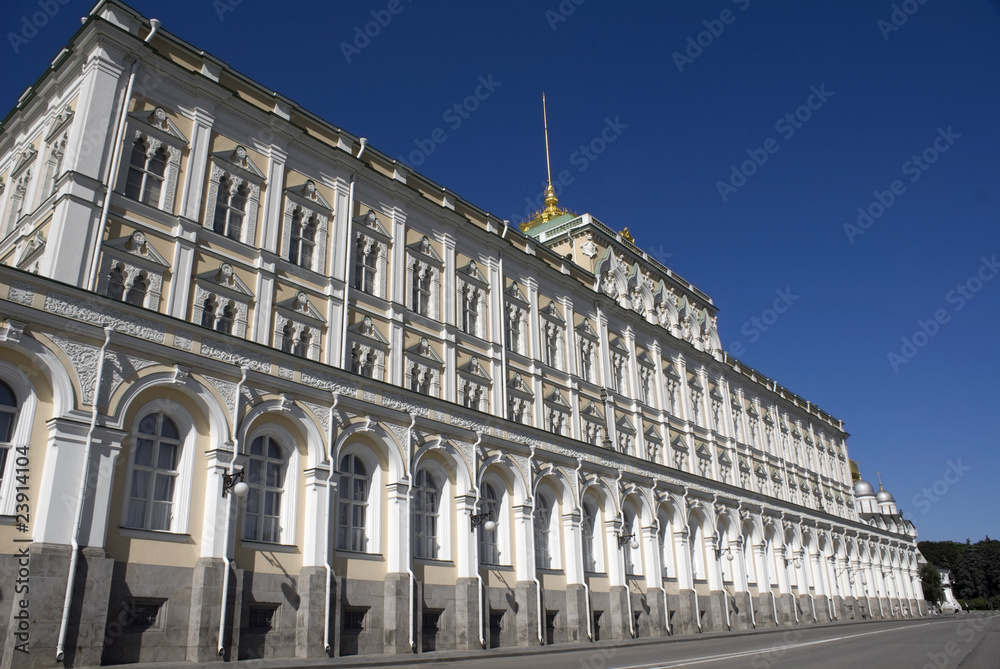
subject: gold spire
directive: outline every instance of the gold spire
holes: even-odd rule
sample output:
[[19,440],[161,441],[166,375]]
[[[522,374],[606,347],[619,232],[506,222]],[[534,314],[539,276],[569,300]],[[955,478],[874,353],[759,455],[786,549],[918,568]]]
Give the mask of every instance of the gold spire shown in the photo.
[[531,220],[520,224],[520,228],[524,233],[530,229],[568,212],[558,207],[558,202],[551,179],[550,155],[547,128],[547,116],[545,96],[543,91],[542,101],[543,103],[543,124],[545,140],[547,175],[547,186],[545,190],[545,208],[535,214]]
[[877,472],[876,471],[879,484],[879,490],[880,492],[883,491],[882,483],[881,480],[880,476],[880,472]]

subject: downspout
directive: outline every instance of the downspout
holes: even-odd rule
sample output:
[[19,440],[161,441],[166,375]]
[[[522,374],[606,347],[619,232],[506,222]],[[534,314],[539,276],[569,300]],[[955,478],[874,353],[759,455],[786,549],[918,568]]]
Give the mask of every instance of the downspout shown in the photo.
[[[347,213],[347,241],[345,250],[344,273],[344,286],[343,315],[341,331],[341,356],[340,365],[341,369],[347,369],[347,336],[349,317],[349,295],[352,282],[351,270],[352,260],[352,250],[355,246],[351,240],[353,229],[353,215],[355,195],[355,182],[356,174],[352,174],[349,189],[349,197]],[[358,156],[359,158],[365,147],[364,142]]]
[[[414,593],[416,586],[416,581],[412,566],[413,555],[411,526],[412,518],[412,492],[414,473],[413,469],[416,463],[416,458],[412,459],[408,480],[406,514],[406,528],[407,534],[404,542],[407,552],[407,559],[406,563],[409,580],[409,615],[408,638],[411,652],[416,653],[415,626],[415,610]],[[412,433],[416,420],[415,412],[411,417],[411,421],[407,433],[407,449],[412,447]]]
[[115,328],[107,324],[104,328],[105,341],[100,351],[97,366],[97,371],[94,383],[91,419],[83,454],[83,470],[71,537],[71,553],[68,577],[56,651],[56,662],[63,662],[65,655],[64,650],[76,577],[80,548],[78,537],[82,520],[88,485],[91,450],[99,412],[99,393],[103,374],[105,355]]
[[[231,527],[232,525],[231,519],[236,496],[232,494],[227,496],[227,502],[225,536],[225,542],[223,548],[223,557],[225,568],[223,578],[218,640],[218,657],[223,658],[226,649],[223,643],[225,628],[226,613],[228,606],[228,590],[232,561],[229,557]],[[248,366],[241,366],[241,380],[236,384],[234,405],[232,417],[233,455],[229,464],[229,476],[233,475],[237,458],[239,453],[239,414],[241,391],[249,370]]]
[[[626,587],[628,615],[630,633],[632,638],[636,638],[636,633],[634,625],[630,584],[629,584],[625,565],[624,550],[631,546],[619,544],[618,548],[620,553],[624,586]],[[621,481],[623,477],[623,470],[619,468],[616,480],[616,487],[621,492]],[[619,514],[624,524],[624,511],[623,507],[624,501],[624,495],[619,504]],[[620,531],[619,537],[622,535]]]
[[[724,596],[725,621],[727,626],[727,630],[732,631],[729,607],[729,593],[725,585],[724,577],[721,559],[721,557],[717,560],[719,571],[719,575],[720,583]],[[731,547],[727,544],[728,550],[731,551]]]
[[[591,606],[590,591],[588,583],[587,585],[586,569],[584,568],[581,574],[583,584],[585,592],[585,602],[587,613],[587,632],[588,640],[594,642],[593,627],[593,618]],[[576,480],[579,484],[583,463],[582,458],[577,458],[577,466],[575,470]],[[578,511],[583,514],[582,497],[582,490],[577,498]]]
[[[484,584],[481,573],[481,567],[479,551],[478,534],[473,548],[476,561],[476,575],[478,586],[477,592],[478,596],[479,624],[478,628],[480,645],[485,649],[486,645],[484,629],[484,600],[483,596],[484,590]],[[480,500],[480,488],[478,480],[478,463],[477,466],[475,486],[475,500],[474,511],[478,513]],[[482,431],[476,431],[477,439],[473,447],[474,459],[478,452],[478,448],[482,440]]]
[[[537,590],[537,637],[540,645],[544,645],[542,612],[542,589],[540,581],[537,574],[537,565],[534,561],[533,555],[533,565],[532,578]],[[534,547],[534,532],[533,528],[535,509],[535,498],[537,491],[536,486],[538,482],[532,482],[531,487],[531,495],[532,543]],[[533,462],[535,455],[535,447],[531,446],[528,461],[529,476],[533,476]]]
[[[744,536],[741,540],[741,557],[743,561],[743,574],[746,585],[746,591],[748,595],[750,613],[752,628],[756,630],[756,622],[754,608],[754,598],[750,593],[749,579],[747,573],[747,562],[746,549],[749,542],[749,536]],[[751,554],[751,560],[753,559],[752,552]],[[759,586],[758,588],[758,597],[759,595]]]
[[[330,522],[325,522],[324,564],[326,575],[326,588],[324,626],[324,650],[329,654],[331,650],[330,625],[331,621],[331,609],[330,602],[332,591],[332,582],[336,575],[333,570],[332,561],[333,555],[330,549],[331,540],[330,533]],[[330,463],[330,468],[326,484],[328,512],[331,501],[336,502],[330,498],[332,480],[336,473],[336,465],[334,442],[335,420],[334,413],[338,405],[340,396],[339,392],[333,392],[333,403],[330,409],[330,424],[328,437],[329,449],[328,456]],[[336,518],[336,505],[333,512]]]
[[[503,294],[505,289],[504,285],[505,279],[503,268],[504,267],[503,250],[498,253],[498,269],[500,277],[499,295],[500,327],[501,346],[500,348],[502,371],[501,377],[505,381],[499,384],[501,393],[501,411],[502,415],[507,415],[508,407],[508,400],[506,379],[507,369],[506,313]],[[508,227],[505,223],[501,239],[505,238]]]
[[695,613],[695,617],[698,628],[699,633],[703,632],[701,620],[701,616],[699,599],[696,586],[692,581],[692,587],[694,595]]
[[[119,145],[122,140],[127,116],[128,103],[131,98],[136,72],[140,60],[138,56],[131,66],[127,85],[120,106],[119,115],[111,147],[111,161],[104,180],[104,190],[105,196],[98,225],[95,228],[92,245],[93,253],[87,284],[87,290],[92,292],[96,289],[98,265],[100,254],[99,247],[104,228],[107,223],[111,200],[112,182],[116,175],[120,164],[121,151]],[[148,44],[160,27],[160,21],[156,19],[150,19],[150,31],[142,44]]]

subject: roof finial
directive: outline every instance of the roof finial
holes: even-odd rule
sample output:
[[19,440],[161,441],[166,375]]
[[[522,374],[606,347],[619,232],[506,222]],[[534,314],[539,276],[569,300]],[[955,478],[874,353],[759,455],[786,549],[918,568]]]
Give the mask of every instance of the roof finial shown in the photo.
[[876,472],[878,478],[879,486],[879,490],[880,492],[883,491],[882,483],[881,480],[880,476],[880,472]]
[[549,221],[568,212],[558,207],[558,202],[551,179],[550,153],[547,126],[547,118],[546,99],[543,91],[542,101],[543,103],[543,125],[545,140],[546,156],[547,178],[547,185],[545,191],[544,208],[539,212],[529,221],[522,223],[520,227],[522,231],[526,231],[538,225]]

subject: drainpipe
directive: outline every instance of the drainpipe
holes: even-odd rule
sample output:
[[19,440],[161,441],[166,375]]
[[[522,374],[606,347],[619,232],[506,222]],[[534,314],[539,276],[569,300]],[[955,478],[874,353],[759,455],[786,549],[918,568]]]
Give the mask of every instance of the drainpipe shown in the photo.
[[[756,630],[756,622],[754,608],[754,598],[750,593],[749,581],[747,571],[747,559],[746,552],[747,544],[749,544],[749,537],[741,537],[741,557],[743,561],[743,571],[744,581],[746,584],[746,591],[748,595],[750,613],[752,628]],[[751,560],[753,559],[752,552],[751,554]],[[759,586],[758,588],[758,597],[759,595]]]
[[[408,480],[406,515],[406,526],[407,534],[404,544],[407,548],[407,571],[409,578],[409,615],[408,638],[411,652],[416,653],[415,626],[414,593],[416,585],[415,575],[412,569],[412,563],[413,557],[411,523],[412,515],[412,492],[414,473],[414,468],[416,464],[416,458],[412,459]],[[415,412],[411,417],[411,421],[407,433],[407,450],[412,446],[412,433],[416,420]]]
[[[624,551],[628,545],[624,546],[620,545],[618,547],[621,554],[623,581],[626,588],[629,626],[631,637],[636,638],[636,631],[634,626],[631,591],[625,566]],[[623,477],[623,470],[619,469],[616,479],[616,487],[621,492],[621,481]],[[621,497],[619,505],[619,514],[624,524],[624,496]]]
[[[542,589],[540,581],[537,574],[537,563],[533,567],[532,579],[537,589],[537,637],[540,645],[544,645],[542,611]],[[536,488],[537,482],[533,482],[531,486],[531,501],[532,537],[534,540],[534,535],[533,526],[534,520]],[[529,455],[529,476],[533,476],[533,462],[535,455],[535,447],[531,447]],[[534,541],[532,541],[532,546],[534,545]]]
[[[333,570],[332,561],[333,555],[330,549],[331,538],[330,533],[330,523],[328,518],[325,528],[326,537],[324,545],[324,565],[326,573],[326,590],[324,622],[324,650],[329,654],[331,650],[330,626],[331,618],[330,603],[333,579],[337,576]],[[335,418],[334,413],[339,402],[340,394],[333,391],[333,403],[330,409],[329,446],[328,456],[330,463],[330,467],[326,485],[328,510],[331,501],[330,497],[333,478],[336,474],[336,455],[334,445]],[[334,500],[334,515],[336,518],[336,500]]]
[[[105,195],[99,222],[95,229],[92,246],[93,252],[87,284],[87,290],[92,292],[96,289],[98,264],[100,255],[99,247],[104,228],[107,222],[110,207],[112,190],[112,182],[116,175],[120,164],[121,151],[119,145],[123,138],[127,115],[128,104],[132,94],[136,73],[140,60],[138,56],[131,66],[127,85],[120,106],[119,115],[112,143],[111,161],[104,180],[104,191]],[[156,19],[150,19],[150,31],[143,43],[148,44],[160,27],[160,21]]]
[[67,584],[65,594],[56,652],[56,661],[62,663],[65,656],[64,652],[80,550],[78,535],[80,530],[88,485],[90,459],[94,433],[96,429],[99,410],[99,395],[104,366],[105,356],[114,328],[107,324],[104,328],[105,341],[100,351],[97,366],[97,371],[94,383],[91,420],[85,443],[83,455],[83,469],[71,537],[71,554]]
[[[226,649],[223,643],[225,628],[226,613],[228,606],[228,590],[232,561],[229,557],[231,526],[231,518],[236,497],[235,493],[227,496],[227,506],[224,549],[223,554],[225,569],[223,578],[218,640],[218,657],[223,658]],[[239,414],[241,391],[249,370],[248,366],[241,366],[241,378],[236,387],[234,407],[232,417],[233,429],[233,454],[228,467],[230,476],[234,474],[236,459],[239,453]]]
[[[581,574],[585,593],[585,601],[587,613],[587,635],[590,642],[594,641],[593,626],[593,619],[589,586],[587,583],[586,570],[585,567]],[[579,484],[583,463],[582,458],[577,458],[577,466],[575,470],[576,479]],[[582,497],[581,493],[577,500],[578,511],[583,515]]]
[[[355,246],[351,240],[353,229],[353,215],[355,196],[355,182],[356,174],[352,174],[349,189],[349,199],[347,213],[347,242],[345,251],[344,272],[344,287],[343,314],[341,332],[341,356],[340,365],[341,369],[347,369],[347,336],[349,316],[349,296],[352,280],[351,272],[352,260],[352,250]],[[363,152],[366,140],[362,140],[362,146],[358,156]]]
[[[504,265],[503,250],[498,253],[498,269],[500,277],[499,294],[500,322],[500,333],[501,341],[500,352],[502,369],[501,376],[502,382],[499,384],[501,393],[501,414],[505,416],[508,409],[508,401],[506,377],[507,369],[506,313],[505,304],[503,295],[505,278],[503,269]],[[507,232],[508,227],[505,223],[501,239],[503,239]]]
[[[484,590],[484,584],[481,573],[481,566],[479,553],[478,536],[473,549],[476,557],[476,575],[478,586],[477,592],[478,596],[479,626],[478,625],[480,646],[485,649],[486,645],[484,629],[484,600],[483,596]],[[478,481],[478,470],[476,473],[477,480],[474,487],[475,491],[475,502],[474,511],[478,513],[480,500],[480,487]],[[476,431],[477,439],[473,447],[474,458],[479,453],[478,448],[482,440],[482,432]]]
[[694,596],[695,610],[695,616],[698,628],[699,633],[703,632],[701,621],[700,607],[698,595],[696,585],[692,582]]

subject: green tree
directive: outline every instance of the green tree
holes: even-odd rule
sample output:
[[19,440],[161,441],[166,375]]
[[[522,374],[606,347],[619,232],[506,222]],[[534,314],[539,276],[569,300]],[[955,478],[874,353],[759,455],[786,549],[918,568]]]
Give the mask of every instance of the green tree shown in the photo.
[[920,577],[922,585],[924,598],[927,602],[934,604],[939,604],[943,602],[945,596],[941,578],[937,568],[933,565],[928,563],[921,566],[920,571]]

